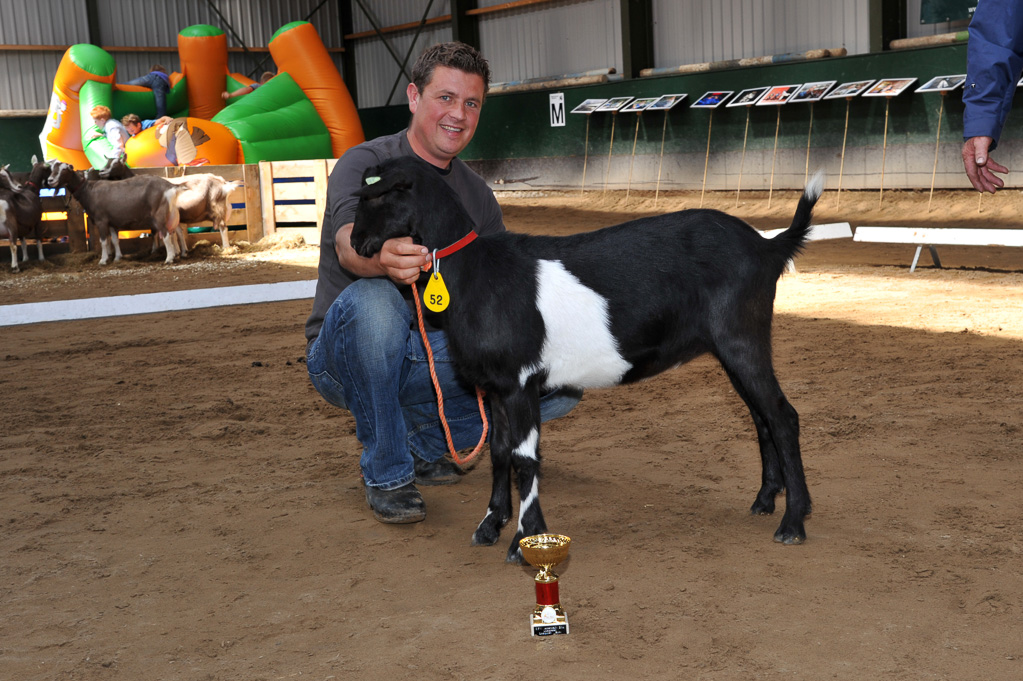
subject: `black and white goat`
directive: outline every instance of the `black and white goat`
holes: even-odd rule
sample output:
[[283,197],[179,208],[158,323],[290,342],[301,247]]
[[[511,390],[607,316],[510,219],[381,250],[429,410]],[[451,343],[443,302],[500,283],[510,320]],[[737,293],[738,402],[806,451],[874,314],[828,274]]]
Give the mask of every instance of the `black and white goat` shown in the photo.
[[182,188],[157,177],[140,175],[118,180],[89,179],[66,163],[57,163],[53,167],[47,184],[52,187],[67,187],[83,207],[101,241],[102,253],[99,265],[108,264],[110,253],[108,242],[112,241],[115,261],[122,258],[117,235],[118,230],[145,230],[162,237],[167,250],[166,263],[173,263],[176,252],[173,241],[173,235],[179,224],[177,197]]
[[[510,476],[514,468],[519,494],[518,526],[506,559],[520,563],[519,539],[547,531],[538,496],[540,411],[539,398],[541,388],[611,386],[647,378],[709,352],[718,359],[751,413],[757,431],[762,464],[762,484],[751,509],[754,514],[773,514],[776,494],[786,491],[786,511],[773,538],[789,545],[805,541],[804,519],[812,509],[800,455],[798,415],[779,387],[772,365],[771,328],[776,283],[789,260],[800,251],[807,237],[814,205],[823,188],[820,174],[805,189],[790,227],[774,239],[765,239],[744,221],[715,210],[691,210],[637,220],[572,237],[542,237],[511,233],[482,236],[443,259],[441,271],[450,295],[449,307],[431,320],[446,330],[453,359],[465,380],[486,390],[492,409],[491,453],[494,482],[487,512],[472,536],[473,545],[493,545],[512,514]],[[454,193],[433,168],[414,158],[392,159],[366,171],[351,237],[352,247],[364,258],[375,254],[387,239],[409,236],[430,249],[443,249],[472,234],[473,224]]]
[[30,172],[20,174],[20,181],[4,167],[0,171],[0,199],[6,203],[7,218],[0,227],[0,237],[7,237],[10,243],[11,259],[11,268],[13,272],[19,272],[16,243],[20,238],[22,253],[22,263],[28,259],[26,238],[33,233],[37,243],[38,261],[44,261],[42,231],[42,206],[39,194],[39,189],[49,176],[50,168],[46,163],[35,163]]

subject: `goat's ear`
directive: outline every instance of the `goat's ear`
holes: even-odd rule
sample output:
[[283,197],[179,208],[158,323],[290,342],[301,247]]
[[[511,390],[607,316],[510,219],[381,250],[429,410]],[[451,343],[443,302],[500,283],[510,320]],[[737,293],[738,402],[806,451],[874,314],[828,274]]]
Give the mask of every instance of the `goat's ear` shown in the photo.
[[377,198],[393,191],[401,191],[410,189],[412,185],[411,181],[403,173],[392,170],[383,174],[378,173],[379,167],[371,167],[365,171],[363,178],[363,186],[353,194],[360,198]]

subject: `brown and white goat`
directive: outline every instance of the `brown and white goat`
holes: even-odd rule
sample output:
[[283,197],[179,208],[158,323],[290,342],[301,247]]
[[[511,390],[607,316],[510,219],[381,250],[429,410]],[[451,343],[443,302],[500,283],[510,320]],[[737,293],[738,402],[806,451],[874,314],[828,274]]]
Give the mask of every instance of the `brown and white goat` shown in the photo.
[[[232,207],[229,198],[230,194],[242,185],[238,182],[227,181],[222,177],[211,174],[196,174],[173,178],[165,178],[170,182],[185,188],[177,197],[177,203],[181,225],[194,224],[209,220],[220,233],[222,240],[222,246],[225,250],[230,246],[227,223],[231,215]],[[188,254],[184,236],[179,231],[182,255]]]
[[110,251],[108,243],[112,241],[115,261],[122,258],[117,235],[118,230],[145,230],[162,237],[167,250],[166,263],[173,263],[176,252],[173,241],[173,235],[179,224],[177,197],[182,188],[157,177],[140,175],[120,180],[87,179],[84,173],[76,171],[67,163],[56,163],[47,182],[50,187],[67,187],[83,207],[99,237],[102,245],[101,266],[109,263]]

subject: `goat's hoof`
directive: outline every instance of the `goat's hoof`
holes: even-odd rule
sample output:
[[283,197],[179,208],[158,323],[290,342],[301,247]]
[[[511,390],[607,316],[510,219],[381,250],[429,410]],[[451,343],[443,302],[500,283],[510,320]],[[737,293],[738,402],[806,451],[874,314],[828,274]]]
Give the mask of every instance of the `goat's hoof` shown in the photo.
[[511,564],[524,565],[525,563],[517,542],[516,542],[510,547],[506,558],[506,562]]
[[795,530],[779,528],[774,535],[774,541],[780,543],[787,545],[798,545],[804,543],[806,539],[805,531],[802,529]]
[[499,537],[499,531],[493,530],[485,530],[481,527],[474,532],[471,542],[471,546],[491,546],[495,544]]

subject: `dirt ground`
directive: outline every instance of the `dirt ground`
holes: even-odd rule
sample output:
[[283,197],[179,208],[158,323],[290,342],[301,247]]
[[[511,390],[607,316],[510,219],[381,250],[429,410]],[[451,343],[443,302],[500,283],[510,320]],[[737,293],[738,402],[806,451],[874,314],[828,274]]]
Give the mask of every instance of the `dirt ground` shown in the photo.
[[[1023,248],[940,248],[945,270],[924,265],[910,275],[913,247],[858,244],[846,240],[813,243],[778,285],[774,354],[781,384],[801,416],[803,455],[814,506],[804,546],[781,546],[770,539],[780,518],[749,516],[761,469],[751,419],[716,363],[706,357],[637,386],[589,391],[572,414],[545,427],[543,499],[550,530],[572,536],[570,559],[558,569],[572,634],[538,639],[529,636],[533,570],[503,563],[509,531],[494,548],[468,546],[489,497],[489,463],[484,457],[457,486],[424,489],[429,518],[409,527],[375,523],[364,502],[352,419],[317,396],[306,377],[302,331],[310,301],[4,328],[0,384],[6,418],[0,441],[0,678],[21,680],[536,679],[1023,679]],[[174,267],[136,258],[101,270],[92,257],[64,256],[0,278],[5,303],[314,278],[316,249],[278,245],[267,250],[198,255]],[[816,222],[849,221],[856,225],[1019,226],[1019,191],[978,200],[975,194],[939,192],[928,212],[928,192],[853,193],[824,195]],[[654,212],[653,195],[502,197],[508,226],[520,231],[568,234]],[[796,202],[793,193],[752,194],[707,196],[707,205],[731,210],[763,228],[787,225]],[[697,206],[699,194],[657,196],[657,211]]]

